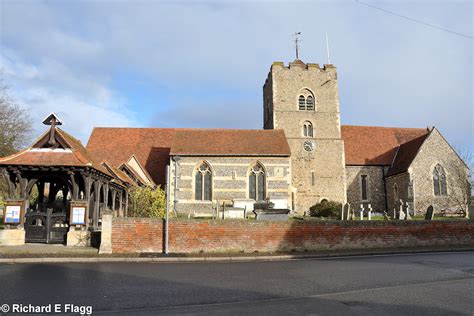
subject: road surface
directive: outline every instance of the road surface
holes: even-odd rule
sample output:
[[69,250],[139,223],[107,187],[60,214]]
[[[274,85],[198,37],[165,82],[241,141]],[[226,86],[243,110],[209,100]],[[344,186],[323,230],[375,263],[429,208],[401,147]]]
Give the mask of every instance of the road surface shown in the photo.
[[10,311],[14,304],[37,306],[49,304],[61,304],[60,308],[81,306],[91,306],[94,315],[107,314],[113,315],[172,314],[252,314],[377,315],[474,315],[474,252],[442,253],[369,256],[262,262],[190,263],[132,263],[6,264],[0,265],[0,306],[7,305]]

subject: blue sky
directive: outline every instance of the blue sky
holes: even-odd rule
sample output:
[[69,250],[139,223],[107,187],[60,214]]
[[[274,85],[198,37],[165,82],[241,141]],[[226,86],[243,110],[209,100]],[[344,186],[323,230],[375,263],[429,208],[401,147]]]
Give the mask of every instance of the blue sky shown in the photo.
[[[40,122],[51,111],[58,113],[64,122],[64,128],[86,143],[93,126],[262,128],[262,86],[273,61],[289,62],[295,58],[291,33],[302,31],[301,56],[302,61],[324,64],[326,60],[325,31],[329,33],[332,62],[338,67],[339,89],[343,124],[413,127],[436,126],[452,144],[463,151],[473,150],[473,40],[442,31],[373,9],[356,1],[215,1],[44,1],[0,0],[0,64],[4,81],[10,86],[10,92],[20,104],[30,110],[38,133],[44,128]],[[371,4],[457,32],[473,36],[473,6],[471,1],[366,1]]]

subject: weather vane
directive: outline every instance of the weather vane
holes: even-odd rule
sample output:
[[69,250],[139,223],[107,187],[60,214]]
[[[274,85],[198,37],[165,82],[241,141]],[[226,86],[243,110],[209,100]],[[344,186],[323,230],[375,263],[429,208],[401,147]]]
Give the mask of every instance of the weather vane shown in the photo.
[[296,55],[296,59],[299,59],[298,42],[299,44],[299,35],[301,35],[301,32],[297,32],[292,35],[295,37],[295,45]]

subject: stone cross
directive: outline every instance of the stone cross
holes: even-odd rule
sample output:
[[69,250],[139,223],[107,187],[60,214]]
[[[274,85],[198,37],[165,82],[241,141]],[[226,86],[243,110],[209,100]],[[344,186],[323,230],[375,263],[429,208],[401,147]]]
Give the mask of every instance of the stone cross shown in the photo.
[[364,218],[364,205],[362,204],[360,204],[360,220],[363,220]]
[[371,218],[371,214],[373,210],[371,205],[369,202],[368,207],[368,219],[370,222]]

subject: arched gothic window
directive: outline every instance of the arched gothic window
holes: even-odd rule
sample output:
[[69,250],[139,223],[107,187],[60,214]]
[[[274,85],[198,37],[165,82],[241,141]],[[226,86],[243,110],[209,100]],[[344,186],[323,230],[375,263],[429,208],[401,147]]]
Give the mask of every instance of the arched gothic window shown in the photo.
[[311,123],[312,122],[307,121],[303,123],[303,136],[306,137],[313,137],[313,127]]
[[306,98],[306,110],[314,110],[314,101],[312,96],[311,95]]
[[212,201],[212,173],[210,167],[207,163],[203,162],[197,169],[195,172],[195,200],[201,200]]
[[305,110],[306,108],[306,101],[304,96],[302,95],[300,95],[299,98],[299,110]]
[[315,109],[315,105],[316,101],[313,93],[308,89],[302,89],[299,94],[298,101],[298,109],[302,111],[314,111]]
[[438,164],[434,169],[433,172],[433,179],[434,195],[437,196],[446,196],[447,194],[447,190],[446,175],[444,170],[441,165]]
[[249,198],[258,201],[264,200],[266,197],[266,175],[262,165],[257,162],[251,169],[249,175]]

